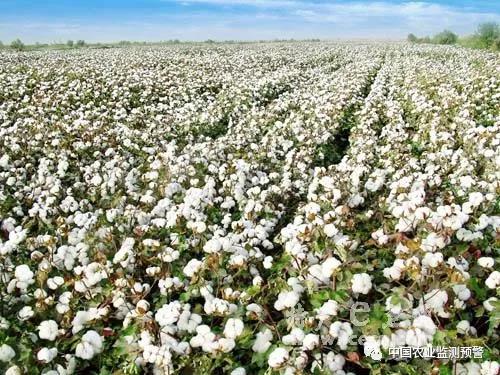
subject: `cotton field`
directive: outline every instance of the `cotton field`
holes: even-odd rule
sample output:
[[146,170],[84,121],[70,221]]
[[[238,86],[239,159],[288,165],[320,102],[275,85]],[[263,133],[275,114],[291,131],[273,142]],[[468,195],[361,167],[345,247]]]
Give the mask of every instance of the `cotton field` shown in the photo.
[[[7,374],[336,374],[498,374],[500,306],[500,61],[498,53],[427,45],[295,42],[286,43],[187,45],[33,52],[0,52],[0,369]],[[408,358],[393,356],[396,348],[429,354]],[[435,356],[438,349],[448,348],[448,356]]]

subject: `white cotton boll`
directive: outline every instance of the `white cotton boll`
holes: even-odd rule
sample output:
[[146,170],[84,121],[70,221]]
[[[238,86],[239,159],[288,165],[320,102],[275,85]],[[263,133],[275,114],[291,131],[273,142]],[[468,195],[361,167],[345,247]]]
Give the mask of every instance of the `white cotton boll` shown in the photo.
[[383,229],[379,229],[371,234],[371,236],[379,245],[383,245],[389,242],[389,237],[385,234],[384,233]]
[[34,316],[34,312],[31,306],[24,306],[18,313],[18,317],[21,321],[25,321],[30,319],[30,318]]
[[47,285],[50,289],[55,290],[64,284],[64,280],[63,278],[59,276],[55,276],[55,277],[47,279]]
[[413,327],[421,329],[428,337],[432,337],[436,331],[438,329],[437,328],[435,324],[431,318],[425,315],[421,315],[414,319],[413,323]]
[[491,268],[493,267],[495,262],[493,258],[489,257],[480,257],[477,261],[478,265],[484,268]]
[[95,186],[99,186],[102,182],[103,181],[102,177],[98,174],[95,174],[90,181],[91,185]]
[[332,337],[337,339],[337,344],[341,350],[346,350],[349,343],[350,338],[353,332],[350,323],[337,321],[330,324],[329,332]]
[[273,368],[277,368],[281,367],[287,362],[289,358],[289,354],[287,350],[284,348],[277,348],[272,352],[270,354],[268,360],[268,365]]
[[330,351],[325,357],[325,362],[328,368],[332,373],[337,374],[343,374],[342,370],[345,364],[345,357],[341,354],[334,354],[336,353]]
[[452,288],[454,292],[459,300],[464,301],[468,300],[471,296],[471,291],[463,284],[452,285],[454,286]]
[[273,337],[271,330],[270,330],[266,328],[261,332],[257,333],[255,342],[254,343],[252,347],[252,351],[259,353],[263,353],[267,351],[271,345],[271,341]]
[[382,353],[380,349],[381,346],[379,338],[378,340],[375,336],[367,336],[365,337],[364,348],[364,354],[370,357],[374,360],[378,361],[382,359]]
[[50,341],[54,341],[58,334],[58,327],[57,323],[53,320],[48,320],[41,322],[39,326],[38,327],[39,332],[39,336],[41,339],[45,339]]
[[426,253],[423,259],[422,260],[422,265],[425,267],[431,268],[435,268],[439,266],[443,261],[443,254],[439,252],[435,252],[437,253]]
[[244,327],[244,323],[239,319],[229,318],[225,325],[224,331],[224,335],[228,338],[235,339],[241,335],[243,331]]
[[189,277],[193,277],[201,268],[203,264],[204,263],[196,259],[191,259],[186,265],[183,269],[183,273],[187,276]]
[[44,363],[48,363],[52,361],[57,355],[58,351],[57,352],[57,348],[52,348],[50,349],[45,347],[41,349],[40,349],[37,354],[37,359],[42,362]]
[[193,227],[193,229],[195,232],[200,234],[205,232],[207,228],[206,224],[203,222],[196,222]]
[[9,166],[9,162],[10,158],[8,154],[3,154],[1,158],[0,159],[0,168],[7,169]]
[[101,353],[103,346],[103,340],[101,336],[94,330],[90,330],[83,335],[81,341],[77,346],[75,351],[75,355],[83,359],[90,359],[94,357],[94,355]]
[[231,371],[230,375],[246,375],[246,371],[243,367],[239,367]]
[[355,293],[368,294],[372,287],[371,277],[366,273],[360,273],[362,274],[357,274],[353,275],[352,281],[352,291]]
[[22,283],[26,283],[28,285],[32,284],[34,282],[33,278],[34,274],[29,267],[29,266],[23,264],[16,267],[15,272],[15,276],[17,280]]
[[5,375],[22,375],[21,369],[17,366],[15,365],[10,367],[6,370]]
[[481,364],[481,370],[480,374],[483,375],[498,375],[500,372],[500,365],[498,362],[494,361],[486,361]]
[[283,344],[288,345],[296,345],[301,344],[305,336],[305,334],[302,329],[295,327],[295,329],[294,327],[290,333],[290,334],[282,336],[282,340]]
[[6,344],[4,344],[0,346],[0,361],[3,362],[9,362],[14,358],[16,354],[12,347]]
[[324,226],[324,232],[326,236],[331,237],[335,236],[339,232],[335,225],[333,224],[328,224]]
[[383,270],[383,275],[388,279],[393,281],[398,280],[401,278],[402,274],[406,268],[405,263],[403,259],[396,259],[391,267],[388,267]]
[[276,301],[274,305],[275,309],[279,311],[284,310],[284,309],[293,307],[298,303],[299,299],[299,295],[293,291],[288,291],[290,292],[280,292],[278,296],[278,300]]
[[488,277],[485,282],[486,286],[491,289],[496,289],[499,285],[500,287],[500,272],[496,271],[493,271]]
[[213,239],[211,239],[204,245],[203,250],[208,253],[219,253],[222,248],[222,246],[221,241],[217,238]]
[[463,320],[458,323],[457,322],[456,328],[458,333],[464,335],[468,334],[471,328],[469,321]]
[[221,338],[217,341],[217,345],[218,347],[214,350],[219,350],[225,353],[228,353],[233,350],[235,346],[235,342],[234,339],[226,338]]
[[311,351],[312,350],[319,346],[319,336],[315,334],[310,333],[305,336],[302,342],[302,349]]
[[337,259],[333,257],[330,257],[325,260],[321,265],[321,270],[323,277],[327,278],[331,277],[336,270],[341,266],[341,262]]
[[469,202],[475,207],[479,206],[484,200],[484,197],[482,193],[478,192],[474,192],[469,195]]
[[483,302],[483,305],[486,311],[490,312],[494,310],[495,308],[494,304],[492,303],[496,303],[498,302],[498,298],[494,297],[490,297],[490,298]]
[[425,307],[436,313],[441,317],[446,318],[450,315],[446,311],[445,313],[444,308],[448,300],[448,296],[446,291],[434,289],[424,295]]
[[266,269],[271,269],[272,267],[273,261],[273,257],[271,256],[266,256],[263,261],[263,267]]
[[333,316],[335,316],[338,314],[338,310],[339,306],[337,302],[333,300],[329,300],[323,304],[318,310],[317,308],[317,313],[316,317],[321,321],[328,319]]

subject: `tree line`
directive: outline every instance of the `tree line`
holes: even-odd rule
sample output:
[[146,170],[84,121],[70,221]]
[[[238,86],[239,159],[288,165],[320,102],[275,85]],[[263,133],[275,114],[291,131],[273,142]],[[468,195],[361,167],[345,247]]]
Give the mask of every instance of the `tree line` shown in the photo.
[[427,36],[423,37],[418,37],[412,33],[408,35],[407,40],[412,43],[425,43],[449,45],[459,44],[466,47],[475,48],[479,48],[496,50],[500,50],[500,27],[498,23],[494,22],[489,22],[480,24],[474,34],[464,37],[460,37],[455,33],[449,30],[445,30],[431,37]]

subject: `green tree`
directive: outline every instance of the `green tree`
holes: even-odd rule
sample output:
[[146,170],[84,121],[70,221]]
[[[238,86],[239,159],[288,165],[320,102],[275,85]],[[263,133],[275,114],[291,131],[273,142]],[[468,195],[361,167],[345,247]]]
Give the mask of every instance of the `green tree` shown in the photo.
[[21,51],[25,49],[25,45],[19,38],[12,41],[11,46],[12,49],[19,51]]
[[476,35],[480,43],[483,48],[490,48],[497,44],[500,37],[500,26],[495,22],[486,22],[488,23],[483,23],[478,26],[476,33]]
[[78,47],[82,47],[86,45],[84,44],[86,44],[84,40],[77,40],[76,45]]
[[73,40],[68,40],[66,44],[67,44],[68,47],[73,47],[74,45],[74,44]]
[[456,34],[449,30],[445,30],[435,35],[433,39],[433,42],[437,44],[442,44],[449,45],[456,44],[458,37]]
[[418,38],[412,33],[410,33],[409,35],[408,33],[407,40],[412,43],[416,43],[418,42]]

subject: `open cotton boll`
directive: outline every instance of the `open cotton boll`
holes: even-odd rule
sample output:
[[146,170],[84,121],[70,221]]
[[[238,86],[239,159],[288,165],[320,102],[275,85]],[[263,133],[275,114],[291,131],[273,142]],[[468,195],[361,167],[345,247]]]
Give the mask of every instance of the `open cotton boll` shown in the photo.
[[43,347],[45,348],[40,349],[37,354],[37,359],[42,362],[44,363],[48,363],[52,361],[56,357],[58,352],[57,348],[50,348]]
[[488,277],[485,282],[486,286],[491,289],[496,289],[499,285],[500,287],[500,272],[496,271],[493,271]]
[[359,274],[354,274],[351,282],[352,284],[352,291],[355,293],[368,294],[372,287],[371,277],[367,274],[366,273],[363,273]]
[[299,296],[296,292],[292,291],[288,291],[290,292],[280,292],[278,295],[278,299],[275,303],[274,306],[276,310],[280,311],[289,308],[293,307],[297,304],[299,300]]
[[481,267],[486,268],[492,268],[495,262],[493,258],[489,257],[480,257],[477,261],[477,262]]
[[183,273],[187,276],[189,277],[193,277],[201,268],[203,266],[203,262],[200,261],[196,259],[191,259],[183,269]]
[[301,344],[305,336],[305,334],[303,330],[299,328],[296,327],[292,329],[292,331],[288,334],[283,336],[282,338],[282,342],[286,345],[296,345]]
[[244,327],[244,323],[239,319],[229,318],[225,325],[224,331],[224,335],[228,338],[234,339],[241,335],[243,331]]
[[96,331],[90,330],[85,333],[82,337],[81,342],[76,346],[75,355],[80,358],[88,360],[92,358],[97,354],[101,353],[103,346],[103,339]]
[[329,333],[333,338],[337,339],[337,344],[341,350],[346,350],[350,339],[353,332],[351,325],[347,322],[336,321],[331,324],[329,329]]
[[9,362],[14,358],[16,354],[14,350],[12,347],[6,344],[2,344],[0,347],[0,361],[3,362]]
[[289,354],[287,350],[284,348],[277,348],[272,352],[271,352],[268,359],[268,363],[271,368],[277,368],[281,367],[287,362],[289,358]]
[[257,333],[256,338],[252,347],[252,351],[259,353],[263,353],[267,351],[271,345],[271,341],[273,337],[272,331],[267,328],[266,328],[262,331]]
[[58,334],[58,323],[53,320],[48,320],[40,323],[38,327],[39,332],[39,336],[41,339],[45,339],[50,341],[54,341]]

